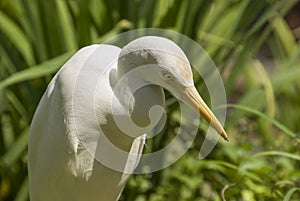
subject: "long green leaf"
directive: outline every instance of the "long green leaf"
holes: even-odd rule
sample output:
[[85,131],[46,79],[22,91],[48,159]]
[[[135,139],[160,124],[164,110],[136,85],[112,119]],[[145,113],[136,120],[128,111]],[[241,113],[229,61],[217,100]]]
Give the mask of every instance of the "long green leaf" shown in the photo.
[[283,201],[290,201],[293,194],[297,191],[299,191],[300,193],[300,188],[296,187],[294,187],[290,189],[286,194]]
[[228,104],[225,106],[221,106],[223,107],[239,109],[256,115],[261,117],[267,120],[277,127],[279,129],[291,137],[296,138],[297,138],[297,135],[295,133],[285,126],[278,121],[266,115],[259,111],[252,109],[252,108],[241,105],[232,104]]
[[38,61],[37,63],[43,62],[44,61],[49,57],[48,52],[48,47],[46,43],[45,35],[43,27],[43,23],[42,21],[44,14],[40,11],[38,3],[32,3],[32,1],[21,1],[24,18],[20,19],[23,26],[31,40],[33,44],[34,50],[39,53],[36,56]]
[[34,64],[35,63],[34,56],[31,45],[26,36],[19,26],[8,17],[5,13],[0,10],[0,25],[1,23],[0,29],[13,44],[24,58],[26,62],[29,66]]
[[289,152],[275,151],[263,151],[265,152],[260,152],[251,156],[251,157],[256,158],[254,157],[269,156],[281,156],[296,160],[300,161],[300,156],[295,154],[287,153]]
[[64,62],[75,52],[71,51],[55,58],[44,63],[18,72],[1,81],[0,84],[0,90],[11,85],[24,81],[30,80],[36,78],[37,78],[48,75],[57,71],[64,63]]
[[64,39],[66,48],[66,50],[73,50],[77,49],[77,45],[76,40],[74,23],[72,21],[72,14],[67,7],[67,3],[64,1],[56,1],[57,8],[58,12],[58,16],[60,20],[61,27],[63,34]]
[[21,157],[22,153],[26,150],[29,133],[29,128],[28,128],[22,132],[11,147],[10,148],[0,159],[3,165],[4,164],[9,167],[12,167],[15,162]]
[[29,181],[28,177],[26,177],[23,182],[18,192],[14,201],[27,201],[29,196]]
[[296,47],[296,42],[294,37],[288,25],[281,15],[277,15],[271,22],[272,28],[273,26],[275,36],[277,37],[281,44],[283,48],[287,55],[291,55],[295,49]]
[[239,167],[234,164],[229,163],[224,161],[218,160],[206,160],[208,161],[204,161],[209,164],[207,165],[211,164],[215,164],[223,166],[229,169],[236,170],[236,171],[240,171],[242,175],[244,175],[254,180],[259,182],[263,182],[263,180],[259,178],[259,177],[252,173],[244,169],[239,168]]

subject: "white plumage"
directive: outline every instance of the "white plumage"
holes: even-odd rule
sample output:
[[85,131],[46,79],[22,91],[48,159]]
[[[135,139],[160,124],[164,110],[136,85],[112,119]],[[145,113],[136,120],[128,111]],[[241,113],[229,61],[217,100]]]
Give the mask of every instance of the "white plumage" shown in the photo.
[[147,36],[132,41],[122,49],[111,45],[91,45],[80,50],[59,70],[50,83],[38,106],[31,124],[29,143],[29,161],[30,201],[113,201],[118,199],[130,174],[137,165],[142,152],[147,132],[158,123],[163,113],[159,110],[148,114],[155,106],[164,106],[164,94],[162,88],[167,89],[177,97],[201,113],[227,141],[227,135],[220,124],[201,98],[193,85],[192,73],[188,60],[183,52],[176,44],[169,40],[161,37]]

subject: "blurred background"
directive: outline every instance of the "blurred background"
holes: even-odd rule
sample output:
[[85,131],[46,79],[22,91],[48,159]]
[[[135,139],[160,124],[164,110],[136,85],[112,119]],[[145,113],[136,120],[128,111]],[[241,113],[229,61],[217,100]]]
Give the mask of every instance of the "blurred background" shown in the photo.
[[[199,129],[195,143],[181,159],[171,166],[161,171],[145,175],[135,175],[130,179],[120,201],[166,201],[243,200],[300,200],[300,43],[300,2],[295,0],[73,0],[0,0],[0,201],[28,201],[27,150],[28,129],[35,109],[47,85],[55,73],[74,52],[83,46],[101,42],[119,33],[133,29],[154,27],[172,30],[184,34],[199,43],[208,53],[217,66],[224,81],[228,102],[225,128],[230,137],[230,144],[221,140],[209,156],[202,160],[198,160],[198,153],[208,125],[203,123]],[[169,99],[167,125],[162,134],[148,142],[147,151],[154,151],[166,145],[173,138],[180,123],[178,118],[173,118],[178,110],[178,103],[167,94]],[[205,100],[210,99],[201,80],[196,79],[197,87]]]

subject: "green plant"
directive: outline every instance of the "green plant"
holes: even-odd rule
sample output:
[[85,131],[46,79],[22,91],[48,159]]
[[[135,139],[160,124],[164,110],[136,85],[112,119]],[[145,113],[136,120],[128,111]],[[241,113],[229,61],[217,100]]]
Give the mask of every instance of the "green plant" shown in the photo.
[[[116,34],[130,29],[152,27],[170,29],[184,34],[201,44],[209,54],[218,67],[224,80],[228,101],[233,104],[228,106],[228,115],[226,127],[231,139],[231,143],[220,142],[214,151],[204,160],[197,160],[197,152],[200,146],[195,143],[188,153],[175,164],[164,170],[148,175],[136,175],[129,181],[121,200],[149,200],[153,201],[166,200],[283,200],[300,199],[300,187],[299,136],[300,106],[299,88],[300,64],[300,45],[295,40],[283,16],[298,2],[294,0],[213,0],[165,0],[150,1],[134,0],[51,0],[47,1],[31,0],[0,0],[0,7],[0,136],[0,200],[28,200],[27,157],[27,141],[30,122],[35,109],[41,96],[52,76],[77,49],[86,45],[101,42]],[[168,128],[166,138],[171,138],[178,123],[176,118],[168,118]],[[169,97],[171,117],[179,108]],[[203,89],[205,98],[209,98],[200,79],[196,75],[195,80],[199,88]],[[165,143],[158,144],[156,139],[149,143],[149,149],[155,149]],[[272,59],[261,56],[265,47],[268,51]],[[203,136],[199,131],[198,139]]]

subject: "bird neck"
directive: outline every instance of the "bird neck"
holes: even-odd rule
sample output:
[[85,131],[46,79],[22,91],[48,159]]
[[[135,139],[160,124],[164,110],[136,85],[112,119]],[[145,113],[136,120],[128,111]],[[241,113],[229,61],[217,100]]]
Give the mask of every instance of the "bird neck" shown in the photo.
[[164,104],[164,99],[165,101],[163,89],[160,86],[156,85],[145,85],[140,88],[136,90],[131,101],[131,106],[132,106],[130,115],[132,119],[133,122],[138,126],[142,128],[144,128],[144,133],[146,133],[156,125],[159,121],[162,115]]
[[121,118],[120,122],[126,122],[124,127],[126,127],[125,132],[129,134],[133,137],[138,137],[146,133],[156,125],[159,121],[163,113],[164,99],[164,93],[162,87],[149,83],[142,79],[140,72],[136,71],[131,71],[124,76],[118,77],[123,74],[118,74],[115,84],[114,89],[114,93],[120,104],[126,114],[121,115],[120,114]]

